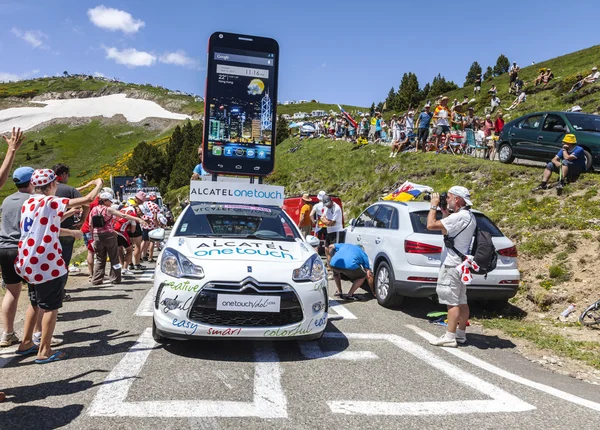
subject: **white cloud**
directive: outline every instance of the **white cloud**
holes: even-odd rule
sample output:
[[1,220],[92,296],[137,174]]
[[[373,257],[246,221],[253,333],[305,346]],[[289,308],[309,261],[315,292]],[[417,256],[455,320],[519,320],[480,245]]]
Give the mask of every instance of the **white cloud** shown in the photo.
[[44,48],[42,49],[48,48],[44,44],[44,39],[47,39],[47,36],[39,30],[22,31],[19,29],[14,27],[10,30],[14,35],[20,38],[35,48]]
[[159,60],[161,63],[170,64],[181,66],[193,67],[197,65],[195,60],[187,56],[185,52],[181,50],[175,52],[167,53],[159,57]]
[[117,64],[121,64],[129,67],[150,66],[156,63],[157,57],[150,53],[143,51],[139,51],[133,48],[124,49],[120,51],[116,48],[112,47],[103,47],[106,52],[106,58],[114,60]]
[[3,72],[0,72],[0,82],[18,81],[20,80],[27,79],[27,78],[39,73],[39,69],[35,69],[30,71],[19,74]]
[[88,10],[88,16],[91,22],[98,27],[111,31],[122,31],[127,34],[132,34],[137,32],[145,25],[144,21],[134,19],[130,13],[120,10],[112,8],[108,8],[103,5]]
[[102,73],[100,72],[94,72],[93,76],[96,77],[102,78],[106,76]]

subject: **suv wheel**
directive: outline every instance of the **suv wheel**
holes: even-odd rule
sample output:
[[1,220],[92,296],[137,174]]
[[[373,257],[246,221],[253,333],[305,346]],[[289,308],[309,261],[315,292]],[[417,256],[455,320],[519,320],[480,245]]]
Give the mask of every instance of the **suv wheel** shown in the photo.
[[584,155],[586,163],[586,171],[589,172],[593,171],[592,167],[592,163],[593,161],[592,156],[590,152],[586,150],[584,150]]
[[399,306],[402,302],[404,297],[400,295],[395,291],[394,284],[395,279],[394,274],[387,262],[383,261],[378,265],[375,280],[375,287],[378,303],[384,307],[391,308]]
[[502,143],[499,148],[498,153],[499,161],[503,163],[508,164],[512,163],[514,159],[513,151],[511,147],[508,143]]

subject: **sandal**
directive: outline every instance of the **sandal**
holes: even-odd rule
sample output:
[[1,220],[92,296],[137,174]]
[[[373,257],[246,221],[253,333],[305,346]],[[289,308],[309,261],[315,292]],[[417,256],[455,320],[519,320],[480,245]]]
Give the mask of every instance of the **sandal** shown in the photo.
[[49,357],[45,359],[36,359],[35,362],[37,364],[44,364],[56,361],[59,361],[67,359],[70,356],[66,353],[61,351],[57,352],[56,352]]
[[147,261],[150,263],[154,263],[155,261],[155,259],[153,258],[149,258]]
[[33,346],[26,350],[17,350],[16,349],[15,354],[22,356],[25,356],[30,355],[34,353],[37,353],[40,347],[34,344]]
[[356,297],[352,295],[353,296],[347,295],[344,298],[344,300],[349,301],[358,301],[360,300]]
[[342,294],[341,293],[336,291],[333,295],[335,297],[341,298],[342,296]]

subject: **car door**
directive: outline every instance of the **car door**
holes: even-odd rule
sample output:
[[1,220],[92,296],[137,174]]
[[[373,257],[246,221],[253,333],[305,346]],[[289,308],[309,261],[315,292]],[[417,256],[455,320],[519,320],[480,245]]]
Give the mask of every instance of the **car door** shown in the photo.
[[559,151],[562,147],[562,140],[566,132],[568,132],[568,128],[565,121],[562,116],[554,113],[550,113],[545,116],[541,130],[539,131],[537,141],[533,148],[533,156],[540,161],[550,161]]
[[374,238],[376,231],[374,220],[376,214],[379,209],[379,205],[372,205],[365,210],[356,220],[353,227],[351,227],[349,236],[347,242],[356,244],[362,246],[366,254],[368,255],[370,263],[373,264],[373,260],[374,256],[372,247],[374,243]]
[[537,144],[540,129],[543,117],[543,114],[535,114],[526,117],[514,127],[511,128],[509,137],[511,145],[513,149],[513,153],[516,157],[531,158],[535,152],[534,148]]
[[389,248],[389,240],[391,240],[390,235],[392,229],[398,229],[398,216],[397,211],[393,206],[382,204],[376,213],[374,219],[375,230],[373,236],[373,243],[371,247],[373,256],[373,258],[383,251]]

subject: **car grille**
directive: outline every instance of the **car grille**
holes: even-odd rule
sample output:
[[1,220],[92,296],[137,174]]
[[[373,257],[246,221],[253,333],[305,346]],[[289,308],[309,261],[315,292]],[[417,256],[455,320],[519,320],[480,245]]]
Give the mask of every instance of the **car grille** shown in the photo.
[[[197,295],[188,316],[190,320],[206,324],[223,326],[240,327],[269,327],[282,326],[299,322],[303,320],[303,313],[301,305],[295,292],[288,285],[274,284],[261,284],[251,279],[239,283],[224,283],[218,282],[207,284]],[[216,309],[217,295],[224,292],[235,295],[248,295],[265,297],[272,296],[280,296],[280,312],[273,313],[267,312],[254,312],[224,311]]]

